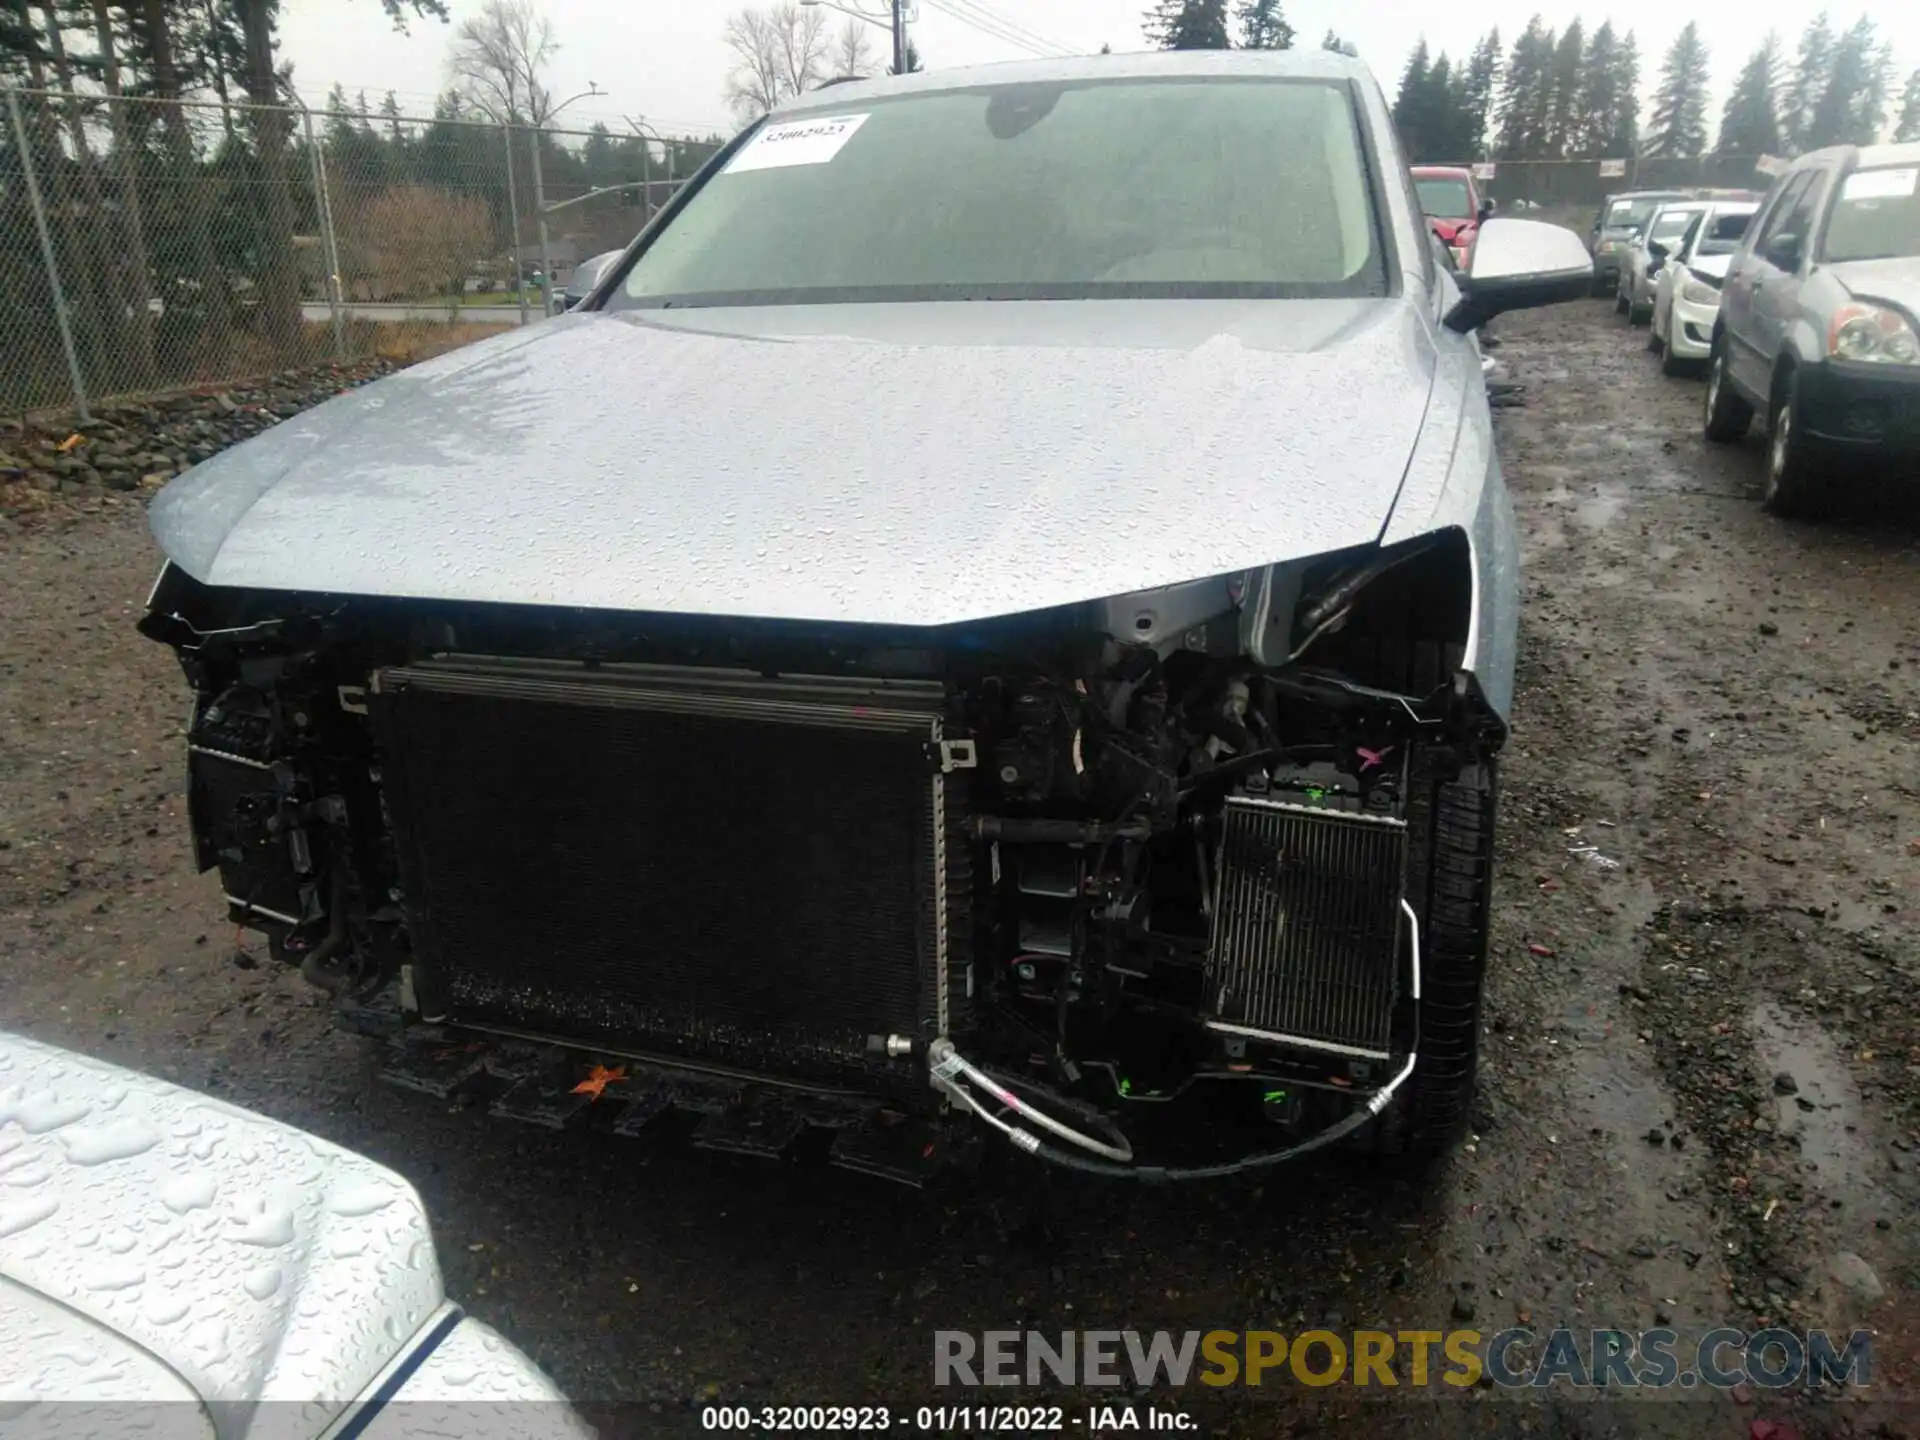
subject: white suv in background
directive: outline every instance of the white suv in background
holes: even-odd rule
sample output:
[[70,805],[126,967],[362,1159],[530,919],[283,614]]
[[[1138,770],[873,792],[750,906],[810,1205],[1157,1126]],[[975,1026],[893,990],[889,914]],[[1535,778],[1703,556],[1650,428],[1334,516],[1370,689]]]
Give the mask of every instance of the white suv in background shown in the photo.
[[1678,243],[1670,248],[1656,273],[1649,347],[1662,354],[1662,372],[1674,376],[1703,364],[1708,357],[1723,284],[1731,261],[1759,207],[1758,202],[1722,202],[1707,206],[1695,217]]

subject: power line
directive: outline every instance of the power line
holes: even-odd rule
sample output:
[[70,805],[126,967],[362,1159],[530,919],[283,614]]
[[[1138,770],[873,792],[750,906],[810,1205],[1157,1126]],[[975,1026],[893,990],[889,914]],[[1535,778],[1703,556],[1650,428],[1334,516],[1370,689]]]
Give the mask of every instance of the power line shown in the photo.
[[950,4],[957,4],[967,11],[977,15],[1015,36],[1022,37],[1043,48],[1065,55],[1077,53],[1073,47],[1062,45],[1028,26],[1015,20],[984,0],[946,0]]
[[1031,55],[1050,58],[1068,53],[1064,49],[1004,21],[992,13],[975,9],[971,0],[926,0],[929,5],[956,20]]
[[1029,37],[1007,27],[989,13],[971,12],[961,7],[971,4],[974,0],[925,0],[928,5],[956,20],[1016,48],[1027,54],[1044,58],[1057,58],[1073,53],[1037,37]]

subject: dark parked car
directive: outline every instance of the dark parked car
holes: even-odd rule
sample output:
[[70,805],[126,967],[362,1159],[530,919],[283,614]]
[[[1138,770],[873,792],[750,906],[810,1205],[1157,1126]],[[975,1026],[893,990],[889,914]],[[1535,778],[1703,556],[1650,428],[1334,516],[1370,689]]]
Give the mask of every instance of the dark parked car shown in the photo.
[[1770,436],[1765,502],[1778,514],[1810,514],[1830,498],[1840,464],[1856,461],[1920,464],[1920,144],[1825,149],[1801,158],[1778,181],[1728,268],[1709,360],[1705,429],[1709,439],[1726,443],[1744,435],[1756,411],[1766,415]]
[[1691,198],[1688,192],[1672,190],[1623,191],[1608,196],[1596,214],[1589,232],[1588,247],[1594,262],[1593,294],[1602,295],[1617,291],[1621,268],[1630,245],[1663,203]]

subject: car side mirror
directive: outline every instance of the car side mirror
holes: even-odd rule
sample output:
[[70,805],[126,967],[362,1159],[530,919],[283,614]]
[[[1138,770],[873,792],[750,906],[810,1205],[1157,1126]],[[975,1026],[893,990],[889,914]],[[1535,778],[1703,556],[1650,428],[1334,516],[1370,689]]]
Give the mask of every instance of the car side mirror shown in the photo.
[[1764,248],[1764,258],[1780,269],[1790,271],[1797,269],[1801,258],[1802,240],[1800,236],[1790,233],[1783,233],[1772,238]]
[[1461,297],[1443,320],[1448,329],[1467,334],[1501,313],[1576,300],[1590,293],[1594,262],[1577,235],[1564,227],[1538,221],[1501,218],[1489,220],[1480,230],[1465,274],[1460,280]]
[[1495,203],[1490,197],[1481,201],[1477,213],[1477,219],[1483,223],[1495,213]]
[[1646,248],[1649,254],[1657,260],[1664,260],[1670,253],[1669,247],[1662,242],[1654,241],[1648,241]]

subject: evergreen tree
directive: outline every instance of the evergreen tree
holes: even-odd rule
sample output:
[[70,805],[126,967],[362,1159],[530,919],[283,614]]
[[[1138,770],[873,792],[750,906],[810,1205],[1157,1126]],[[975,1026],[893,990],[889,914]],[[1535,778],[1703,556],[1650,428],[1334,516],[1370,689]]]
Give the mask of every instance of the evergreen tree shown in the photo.
[[1584,157],[1598,157],[1608,154],[1619,110],[1617,59],[1619,44],[1609,20],[1596,29],[1587,45],[1574,110],[1576,117],[1568,153]]
[[1243,0],[1236,15],[1240,23],[1242,49],[1292,49],[1295,31],[1285,20],[1280,0]]
[[1431,163],[1457,160],[1470,157],[1471,143],[1462,97],[1462,85],[1444,52],[1430,63],[1425,39],[1420,40],[1409,60],[1392,113],[1404,150],[1414,163]]
[[1639,64],[1637,40],[1633,31],[1629,30],[1619,43],[1615,56],[1613,90],[1617,106],[1609,137],[1604,147],[1609,156],[1628,157],[1637,154],[1640,148],[1638,83],[1639,79]]
[[1483,158],[1486,152],[1487,128],[1501,73],[1501,47],[1499,33],[1497,28],[1489,31],[1476,47],[1462,75],[1458,90],[1459,128],[1457,132],[1463,158],[1475,160]]
[[1660,85],[1654,100],[1653,132],[1648,138],[1647,153],[1652,156],[1693,158],[1703,154],[1707,147],[1706,98],[1709,52],[1700,37],[1696,22],[1688,21],[1671,46],[1663,63]]
[[1177,50],[1230,48],[1226,0],[1161,0],[1156,8],[1145,16],[1143,28],[1151,41],[1162,49]]
[[1808,142],[1814,111],[1827,87],[1832,72],[1834,40],[1827,12],[1823,10],[1808,25],[1801,38],[1793,71],[1779,115],[1784,138],[1796,153],[1811,148]]
[[1499,107],[1496,149],[1500,158],[1510,160],[1540,159],[1547,156],[1552,96],[1552,64],[1555,47],[1554,33],[1543,28],[1541,17],[1536,14],[1516,41],[1507,64]]
[[1831,68],[1801,137],[1805,149],[1838,144],[1872,144],[1883,129],[1891,67],[1891,54],[1878,43],[1872,21],[1863,15],[1833,46]]
[[1330,28],[1326,33],[1321,44],[1321,49],[1357,58],[1358,51],[1356,46],[1340,37]]
[[1402,76],[1392,111],[1392,116],[1403,147],[1408,155],[1417,160],[1423,155],[1419,130],[1424,119],[1428,98],[1426,90],[1430,64],[1428,44],[1422,35],[1412,52]]
[[1567,26],[1555,44],[1551,66],[1547,135],[1547,152],[1558,158],[1581,154],[1584,144],[1579,108],[1586,44],[1582,22],[1576,17]]
[[1909,142],[1920,141],[1920,69],[1916,69],[1907,80],[1894,138],[1898,142]]
[[1456,160],[1465,155],[1459,138],[1460,124],[1456,86],[1450,59],[1443,50],[1428,72],[1420,122],[1424,135],[1424,158],[1430,162]]
[[1776,97],[1777,77],[1781,61],[1779,37],[1771,30],[1744,65],[1724,106],[1715,153],[1728,156],[1755,157],[1778,154],[1782,147]]
[[394,91],[388,90],[380,103],[379,113],[386,128],[388,142],[396,152],[404,150],[408,143],[408,137],[403,125],[400,109]]

